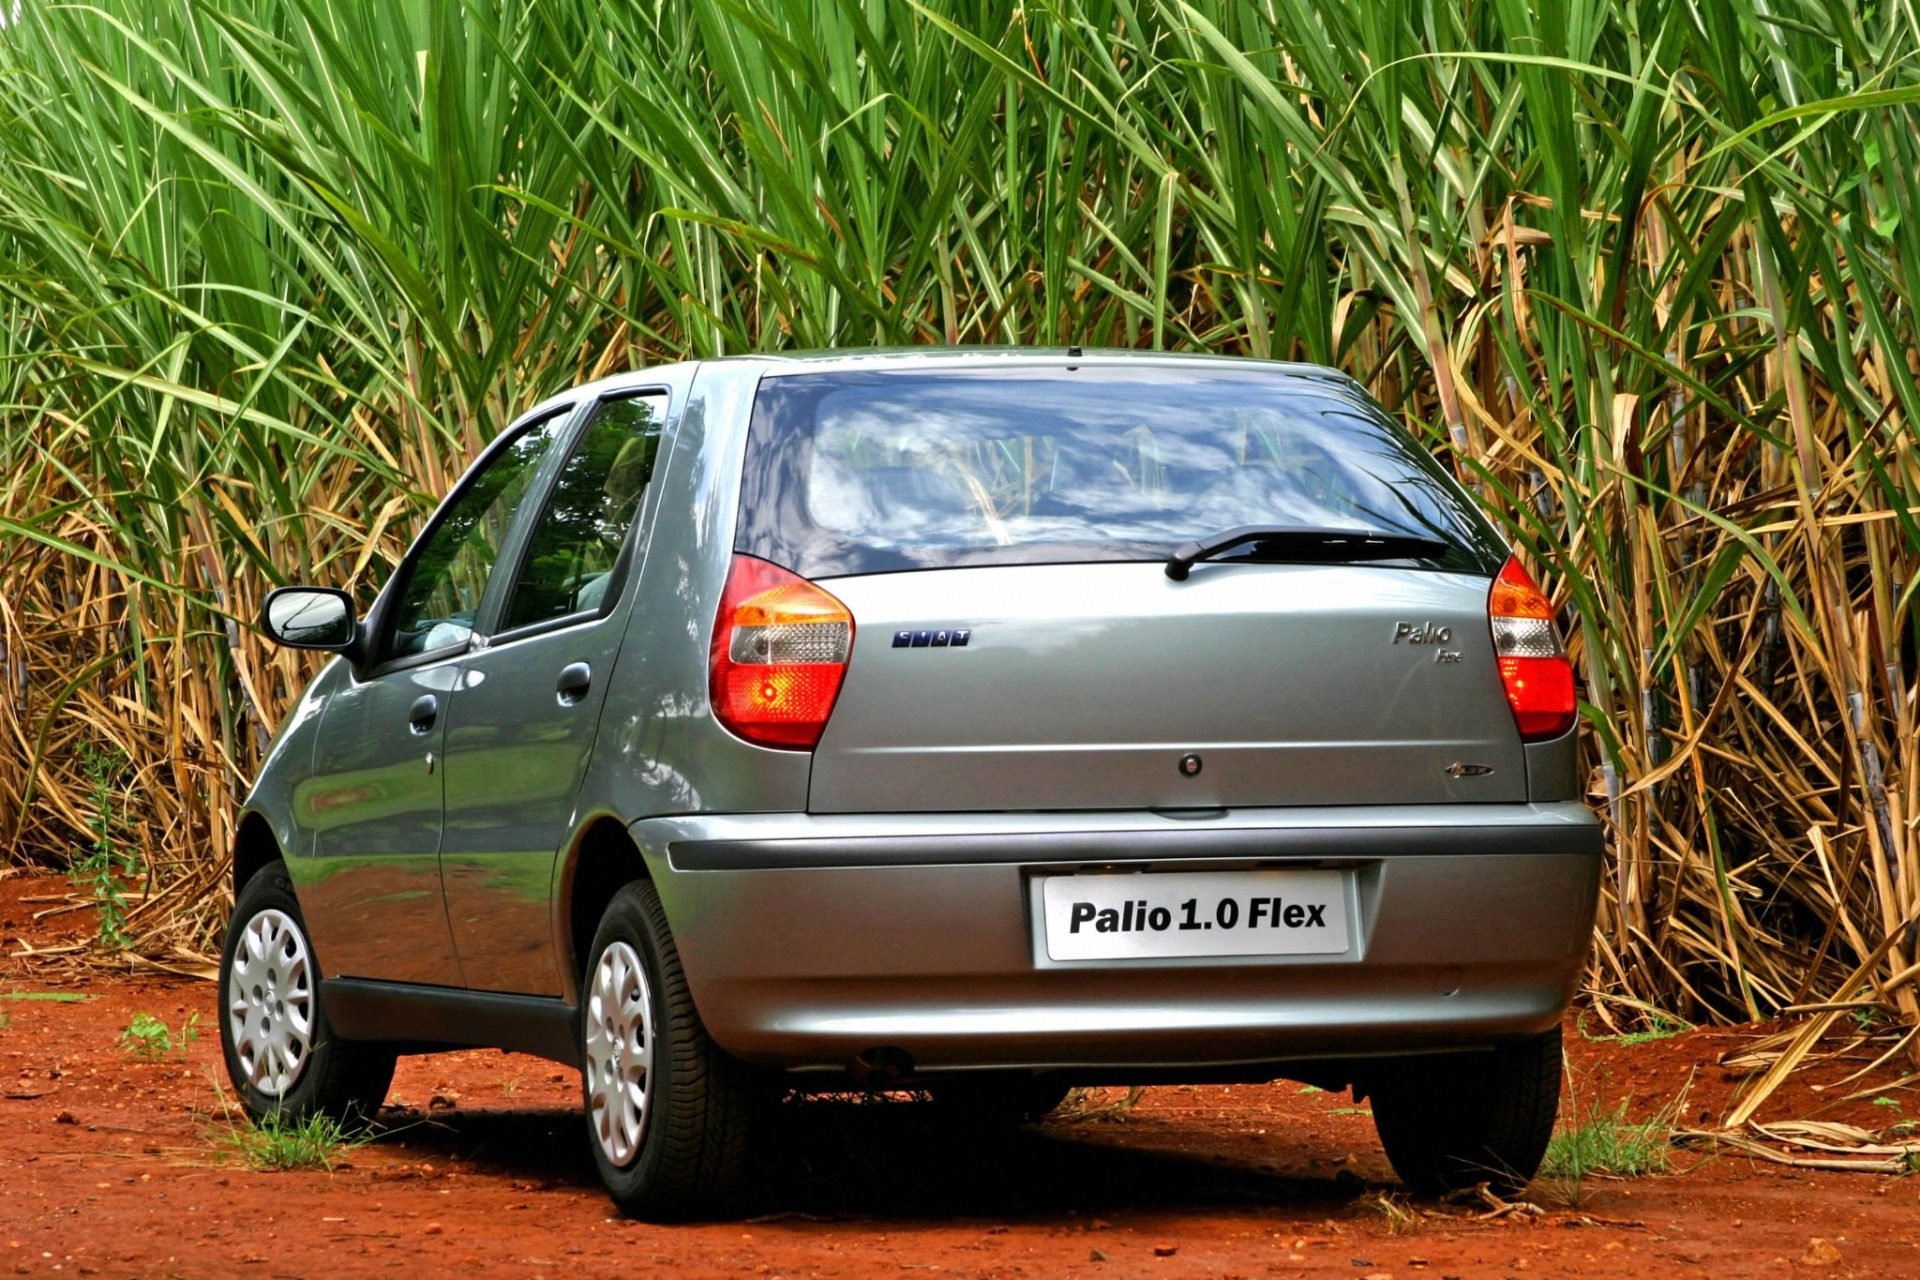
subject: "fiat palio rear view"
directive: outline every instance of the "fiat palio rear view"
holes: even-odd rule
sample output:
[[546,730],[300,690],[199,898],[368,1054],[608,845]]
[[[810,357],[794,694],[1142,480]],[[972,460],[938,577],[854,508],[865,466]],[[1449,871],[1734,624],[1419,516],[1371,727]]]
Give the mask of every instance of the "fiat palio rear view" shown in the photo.
[[597,1169],[623,1210],[656,1219],[723,1212],[751,1182],[751,1132],[781,1089],[911,1088],[978,1118],[1037,1119],[1079,1085],[1291,1078],[1369,1098],[1387,1156],[1414,1191],[1525,1184],[1543,1156],[1560,1094],[1559,1022],[1584,962],[1598,885],[1600,829],[1576,794],[1573,679],[1547,599],[1450,476],[1351,380],[1312,366],[1132,353],[931,351],[726,359],[628,374],[556,397],[505,431],[460,480],[363,619],[341,592],[289,587],[268,598],[263,625],[283,643],[338,652],[288,719],[242,815],[222,996],[228,1068],[252,1110],[367,1114],[382,1101],[397,1053],[491,1044],[578,1065]]

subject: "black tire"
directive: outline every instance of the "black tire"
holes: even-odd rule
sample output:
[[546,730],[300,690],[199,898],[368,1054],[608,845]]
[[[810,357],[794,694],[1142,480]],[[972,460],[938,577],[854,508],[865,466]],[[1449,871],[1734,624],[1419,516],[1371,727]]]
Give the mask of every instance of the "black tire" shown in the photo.
[[[679,1221],[720,1216],[736,1206],[747,1182],[749,1136],[756,1098],[752,1070],[713,1045],[695,1009],[658,895],[649,881],[635,881],[618,890],[603,915],[587,955],[580,1012],[583,1100],[590,1147],[600,1176],[612,1200],[625,1215],[649,1221]],[[643,971],[652,1024],[652,1059],[636,1151],[618,1163],[594,1116],[595,1071],[590,1053],[596,979],[604,955],[621,943],[637,954]],[[627,999],[639,995],[636,983],[627,983]]]
[[[363,1127],[375,1115],[386,1096],[395,1069],[396,1055],[386,1046],[342,1040],[333,1033],[319,989],[320,968],[284,863],[277,860],[255,874],[239,892],[227,931],[219,974],[219,1020],[221,1044],[229,1078],[249,1114],[256,1120],[277,1113],[298,1121],[322,1114],[349,1128]],[[235,957],[255,922],[276,926],[282,965],[273,971],[284,972],[285,959],[295,953],[295,945],[285,931],[290,925],[305,956],[303,990],[308,1010],[307,1049],[295,1068],[282,1059],[265,1071],[252,1069],[270,1059],[234,1026],[238,1016],[266,1015],[257,1003],[250,1006],[235,990]],[[280,1003],[280,1017],[300,1000],[291,997]],[[270,1087],[283,1068],[288,1078],[278,1088]]]
[[1062,1105],[1073,1087],[1054,1076],[1037,1073],[996,1074],[936,1082],[929,1086],[930,1097],[943,1114],[965,1124],[1003,1128],[1037,1122]]
[[1441,1195],[1486,1181],[1493,1193],[1507,1198],[1519,1193],[1538,1170],[1553,1131],[1560,1096],[1562,1065],[1561,1033],[1557,1027],[1546,1034],[1488,1052],[1422,1060],[1382,1077],[1371,1090],[1376,1128],[1391,1164],[1409,1189],[1420,1195]]

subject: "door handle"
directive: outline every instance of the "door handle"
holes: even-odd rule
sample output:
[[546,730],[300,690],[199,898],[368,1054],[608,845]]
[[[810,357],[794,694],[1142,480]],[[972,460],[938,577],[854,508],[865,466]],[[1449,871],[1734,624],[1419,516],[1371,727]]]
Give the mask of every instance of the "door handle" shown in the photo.
[[408,714],[409,728],[410,732],[416,735],[424,735],[431,729],[437,720],[438,708],[438,698],[432,694],[423,694],[413,702]]
[[561,706],[575,706],[585,697],[591,686],[592,673],[589,664],[581,661],[567,665],[561,670],[556,681],[556,692]]

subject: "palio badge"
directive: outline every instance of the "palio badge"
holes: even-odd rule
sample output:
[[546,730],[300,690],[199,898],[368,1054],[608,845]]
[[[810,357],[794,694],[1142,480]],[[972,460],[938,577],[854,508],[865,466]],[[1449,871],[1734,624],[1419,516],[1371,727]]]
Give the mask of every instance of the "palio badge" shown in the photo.
[[[1392,643],[1397,646],[1403,641],[1410,645],[1421,646],[1444,646],[1451,641],[1451,628],[1431,621],[1419,623],[1401,621],[1396,623]],[[1436,647],[1433,661],[1437,664],[1459,664],[1464,656],[1461,651],[1440,647]]]

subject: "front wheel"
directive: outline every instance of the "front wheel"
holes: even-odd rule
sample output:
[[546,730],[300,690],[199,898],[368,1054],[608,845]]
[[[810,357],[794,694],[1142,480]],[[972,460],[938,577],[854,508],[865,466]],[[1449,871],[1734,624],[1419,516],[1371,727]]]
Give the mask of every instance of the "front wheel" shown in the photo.
[[332,1031],[320,993],[320,974],[285,864],[276,861],[252,876],[238,894],[224,945],[219,981],[220,1036],[229,1077],[250,1115],[257,1119],[278,1113],[299,1121],[322,1114],[345,1126],[358,1126],[371,1119],[385,1098],[395,1068],[396,1054],[378,1045],[340,1040]]
[[637,881],[622,888],[607,907],[589,950],[580,1014],[583,1095],[596,1167],[613,1201],[628,1216],[657,1221],[684,1220],[723,1212],[738,1196],[745,1182],[752,1085],[750,1070],[712,1044],[696,1012],[657,893],[649,882]]
[[1486,1182],[1497,1195],[1514,1196],[1531,1180],[1545,1156],[1556,1118],[1561,1084],[1562,1046],[1558,1027],[1551,1032],[1488,1052],[1421,1060],[1382,1077],[1370,1090],[1376,1127],[1390,1162],[1408,1188],[1418,1194],[1438,1195]]

